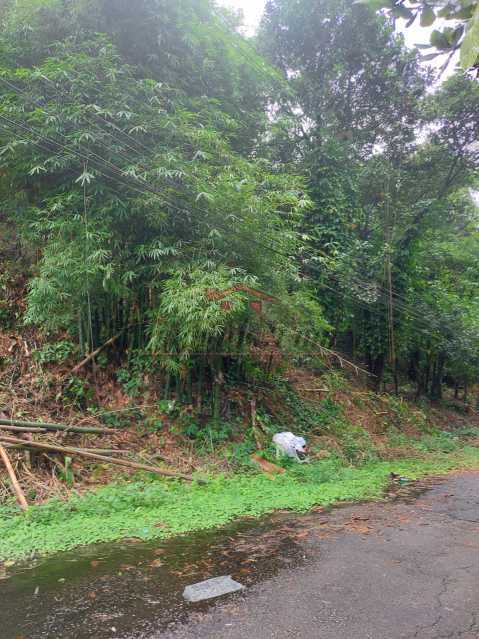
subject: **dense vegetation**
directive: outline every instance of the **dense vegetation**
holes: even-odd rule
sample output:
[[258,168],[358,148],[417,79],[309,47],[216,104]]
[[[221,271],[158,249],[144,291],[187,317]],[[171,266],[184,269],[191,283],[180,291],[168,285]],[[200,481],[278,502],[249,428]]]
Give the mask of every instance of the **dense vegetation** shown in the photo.
[[[479,370],[479,215],[472,193],[478,182],[479,83],[460,72],[433,90],[433,78],[395,33],[391,19],[345,0],[270,0],[256,41],[246,42],[236,31],[236,18],[207,0],[139,0],[135,3],[115,0],[4,0],[1,4],[0,66],[0,227],[5,261],[14,254],[28,279],[27,310],[17,319],[39,328],[53,345],[60,338],[68,355],[89,353],[114,337],[114,348],[105,352],[118,370],[118,378],[134,395],[147,385],[162,397],[184,399],[218,421],[229,408],[221,399],[225,383],[259,384],[276,379],[289,361],[323,366],[326,346],[367,367],[376,386],[413,384],[416,394],[440,399],[444,385],[466,388],[476,382]],[[0,322],[8,330],[15,312],[0,300]]]
[[[412,11],[424,25],[431,20],[431,3],[385,3],[342,0],[269,0],[256,38],[248,40],[238,34],[238,17],[206,0],[0,0],[0,416],[114,426],[100,437],[76,432],[20,435],[112,452],[132,461],[174,467],[193,474],[192,483],[167,482],[146,474],[126,483],[104,463],[83,463],[60,452],[45,454],[10,448],[30,508],[20,517],[7,485],[0,479],[0,558],[26,556],[124,536],[152,538],[220,524],[240,515],[259,515],[279,507],[301,510],[342,499],[372,498],[381,494],[391,471],[412,476],[477,465],[477,430],[473,414],[479,370],[479,85],[470,72],[458,72],[441,84],[394,30],[398,12]],[[311,464],[277,463],[270,476],[256,472],[276,461],[270,438],[278,430],[293,430],[309,439]],[[437,49],[450,52],[465,43],[466,55],[476,24],[472,9],[462,17],[462,33]],[[448,402],[416,405],[405,399],[442,399]],[[85,485],[112,483],[85,495]],[[193,480],[209,475],[207,487]]]
[[46,504],[34,507],[23,517],[11,517],[8,509],[0,507],[0,558],[23,559],[34,555],[47,554],[91,543],[116,540],[126,537],[141,539],[163,538],[178,534],[220,526],[240,517],[258,517],[279,508],[303,512],[318,504],[328,506],[338,501],[374,499],[380,497],[388,483],[390,471],[400,472],[411,478],[419,478],[429,474],[446,473],[453,469],[477,468],[479,453],[477,448],[467,447],[448,454],[437,452],[424,459],[405,459],[395,462],[371,461],[360,468],[345,468],[337,459],[325,460],[312,465],[291,467],[288,473],[274,480],[264,474],[217,478],[209,484],[207,490],[199,485],[171,484],[152,480],[113,484],[81,497],[73,496],[68,502],[53,500]]

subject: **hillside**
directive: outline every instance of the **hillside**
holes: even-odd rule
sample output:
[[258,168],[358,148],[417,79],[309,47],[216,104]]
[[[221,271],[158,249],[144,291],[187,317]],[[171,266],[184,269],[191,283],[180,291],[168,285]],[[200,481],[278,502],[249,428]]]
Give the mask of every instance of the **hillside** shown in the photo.
[[[406,46],[393,15],[346,0],[275,0],[268,3],[256,37],[242,36],[239,16],[210,0],[135,0],[3,0],[0,4],[0,502],[0,531],[7,553],[44,552],[70,544],[121,537],[145,522],[146,536],[179,532],[280,508],[305,509],[317,504],[382,496],[392,473],[416,476],[477,464],[479,349],[479,209],[473,195],[479,189],[479,84],[473,74],[455,70],[446,80],[426,65],[427,59]],[[303,435],[309,445],[309,464],[277,461],[270,439],[281,430]],[[457,49],[461,33],[447,29]],[[26,514],[20,514],[11,487]]]
[[[91,361],[75,374],[71,372],[82,358],[66,335],[46,339],[32,329],[19,330],[13,321],[10,329],[0,329],[0,418],[27,422],[63,424],[85,428],[108,428],[110,432],[103,434],[48,431],[43,434],[1,431],[1,435],[15,436],[59,446],[72,446],[170,470],[199,477],[220,473],[232,474],[257,472],[259,465],[250,459],[255,453],[276,464],[271,439],[275,432],[290,430],[307,438],[312,463],[333,457],[341,466],[360,466],[366,462],[421,458],[429,452],[452,452],[466,444],[474,445],[479,435],[479,416],[473,405],[455,397],[452,387],[442,401],[416,401],[407,387],[401,389],[401,396],[373,391],[374,379],[362,373],[317,359],[299,365],[287,360],[278,348],[275,352],[275,367],[261,349],[249,355],[256,366],[256,382],[245,383],[226,377],[222,389],[220,421],[213,418],[210,398],[202,397],[202,405],[193,390],[191,398],[177,397],[175,389],[165,398],[163,379],[144,370],[129,371],[117,361],[118,353],[110,352],[92,366]],[[17,450],[18,445],[10,444],[9,452],[21,484],[30,503],[40,503],[54,496],[63,497],[124,478],[134,472],[121,467],[51,451]],[[4,323],[22,308],[23,292],[11,278],[4,286]],[[7,475],[3,467],[0,471],[1,500],[11,502],[11,494]],[[275,340],[271,334],[265,343],[270,349]]]

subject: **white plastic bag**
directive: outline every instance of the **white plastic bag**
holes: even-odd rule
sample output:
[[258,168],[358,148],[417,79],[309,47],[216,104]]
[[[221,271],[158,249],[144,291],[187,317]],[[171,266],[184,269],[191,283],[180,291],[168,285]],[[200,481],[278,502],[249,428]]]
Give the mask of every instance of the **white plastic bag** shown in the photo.
[[283,433],[278,433],[273,436],[273,442],[276,448],[276,455],[278,459],[281,456],[286,456],[294,459],[301,464],[308,460],[306,460],[306,440],[302,437],[297,436],[290,432],[281,432]]

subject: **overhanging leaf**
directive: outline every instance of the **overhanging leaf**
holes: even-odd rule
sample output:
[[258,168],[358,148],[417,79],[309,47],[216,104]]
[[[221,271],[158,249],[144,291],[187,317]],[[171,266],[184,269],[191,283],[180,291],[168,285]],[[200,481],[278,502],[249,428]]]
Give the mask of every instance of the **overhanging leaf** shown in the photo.
[[463,68],[466,69],[476,65],[479,59],[479,5],[478,5],[472,18],[468,28],[463,42],[461,47],[460,56],[460,63]]
[[420,20],[420,25],[423,27],[427,27],[431,26],[434,22],[436,18],[434,11],[431,7],[427,6],[425,6],[421,13]]

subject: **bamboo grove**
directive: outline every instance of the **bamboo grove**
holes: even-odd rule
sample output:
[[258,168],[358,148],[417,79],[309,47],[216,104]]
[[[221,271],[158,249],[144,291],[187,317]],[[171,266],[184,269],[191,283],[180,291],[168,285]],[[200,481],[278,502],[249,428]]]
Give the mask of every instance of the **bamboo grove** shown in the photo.
[[3,0],[1,7],[0,66],[0,225],[4,263],[12,246],[28,281],[26,305],[21,321],[43,332],[51,342],[67,336],[82,357],[108,342],[115,346],[101,352],[121,372],[158,388],[160,397],[184,400],[221,418],[223,385],[273,381],[290,362],[327,366],[327,354],[337,352],[368,370],[375,385],[412,385],[416,394],[439,398],[445,384],[466,389],[476,382],[479,369],[479,217],[475,197],[479,156],[479,83],[461,70],[441,84],[395,31],[392,17],[344,0],[270,0],[256,38],[247,40],[237,32],[238,17],[207,0],[16,0]]

